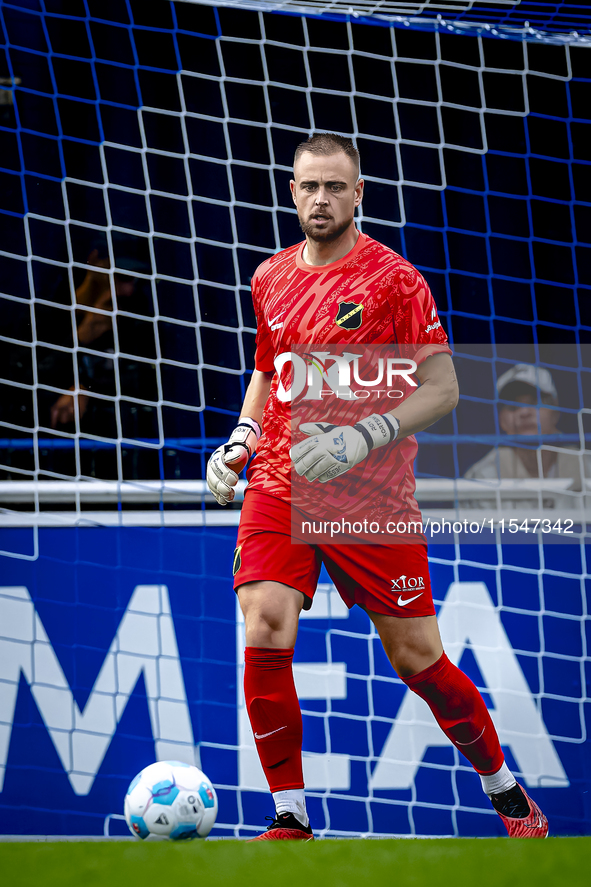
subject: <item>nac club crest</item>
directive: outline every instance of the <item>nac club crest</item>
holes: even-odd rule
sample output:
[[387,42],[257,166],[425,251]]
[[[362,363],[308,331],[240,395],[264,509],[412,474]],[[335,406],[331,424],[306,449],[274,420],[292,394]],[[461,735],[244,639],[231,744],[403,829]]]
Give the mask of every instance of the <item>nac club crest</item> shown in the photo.
[[347,330],[355,330],[359,329],[362,323],[362,319],[363,303],[347,302],[341,302],[338,307],[338,312],[335,321],[336,325]]

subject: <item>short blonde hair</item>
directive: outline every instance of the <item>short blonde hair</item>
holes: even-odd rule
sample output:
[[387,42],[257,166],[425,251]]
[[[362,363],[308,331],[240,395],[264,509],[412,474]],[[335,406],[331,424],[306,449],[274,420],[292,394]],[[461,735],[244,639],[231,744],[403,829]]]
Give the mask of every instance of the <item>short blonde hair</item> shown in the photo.
[[329,156],[341,152],[345,154],[353,161],[359,172],[360,164],[360,156],[359,152],[351,138],[346,137],[333,133],[315,133],[305,141],[301,142],[296,148],[294,158],[294,166],[298,159],[305,151],[313,154]]

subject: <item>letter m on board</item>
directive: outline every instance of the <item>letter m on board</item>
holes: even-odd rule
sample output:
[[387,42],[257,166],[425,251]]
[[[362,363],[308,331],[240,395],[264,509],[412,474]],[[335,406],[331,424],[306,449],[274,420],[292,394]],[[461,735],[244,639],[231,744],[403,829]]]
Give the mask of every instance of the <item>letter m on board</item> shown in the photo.
[[195,764],[195,747],[167,587],[162,585],[141,585],[136,587],[84,708],[80,710],[37,611],[26,587],[0,587],[0,792],[3,786],[20,676],[25,678],[74,791],[81,796],[89,792],[139,677],[143,672],[147,693],[151,725],[158,760],[174,759]]

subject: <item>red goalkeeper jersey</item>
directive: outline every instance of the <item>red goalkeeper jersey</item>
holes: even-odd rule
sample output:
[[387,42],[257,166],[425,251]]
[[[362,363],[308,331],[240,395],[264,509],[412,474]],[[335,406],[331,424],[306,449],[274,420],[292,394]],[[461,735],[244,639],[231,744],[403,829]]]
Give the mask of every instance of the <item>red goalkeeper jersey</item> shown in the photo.
[[[451,353],[429,287],[420,273],[399,254],[361,233],[355,246],[345,257],[329,265],[311,266],[302,261],[303,243],[278,253],[258,267],[251,283],[257,322],[255,369],[275,373],[262,421],[263,434],[248,472],[249,486],[292,502],[307,514],[329,520],[342,515],[374,518],[388,516],[389,520],[421,519],[414,495],[415,485],[413,462],[418,448],[414,436],[373,450],[368,457],[348,472],[327,483],[310,482],[292,473],[289,449],[305,437],[298,429],[302,423],[326,420],[335,425],[352,424],[373,413],[387,413],[416,389],[407,376],[396,376],[395,400],[389,397],[385,370],[383,385],[367,386],[367,379],[375,379],[380,356],[386,364],[388,353],[413,359],[418,364],[437,352]],[[339,354],[354,370],[350,377],[349,397],[336,396],[335,391],[344,391],[335,384],[337,363],[327,355]],[[310,369],[303,380],[297,366],[305,362]]]

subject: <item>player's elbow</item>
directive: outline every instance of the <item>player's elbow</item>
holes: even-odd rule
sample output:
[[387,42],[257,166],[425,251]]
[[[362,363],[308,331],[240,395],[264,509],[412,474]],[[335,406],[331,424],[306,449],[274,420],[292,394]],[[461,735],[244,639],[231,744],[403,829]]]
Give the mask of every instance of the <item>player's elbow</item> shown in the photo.
[[442,415],[446,415],[455,409],[459,401],[459,389],[456,379],[449,381],[442,393],[441,401],[442,411],[443,409]]
[[460,395],[458,383],[454,381],[450,395],[450,412],[458,406],[459,400]]

